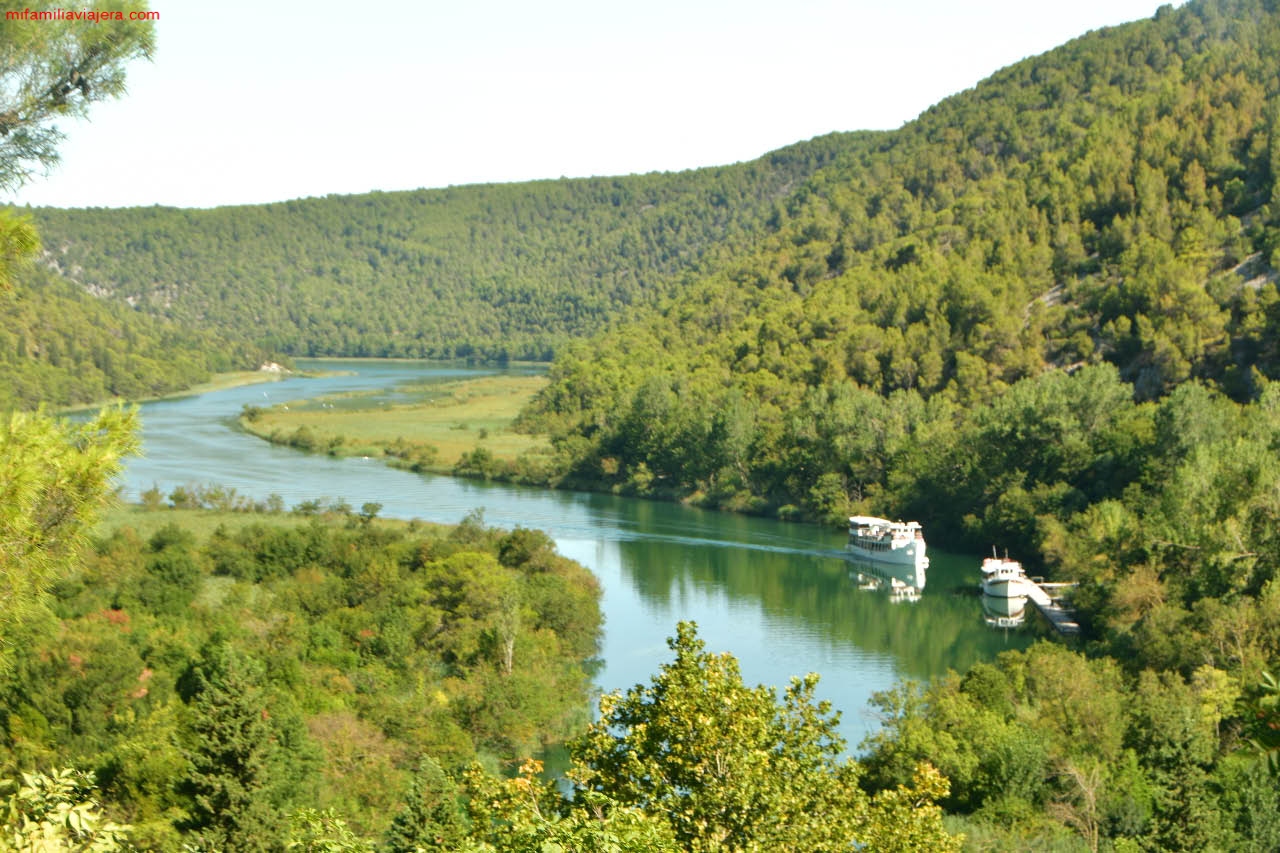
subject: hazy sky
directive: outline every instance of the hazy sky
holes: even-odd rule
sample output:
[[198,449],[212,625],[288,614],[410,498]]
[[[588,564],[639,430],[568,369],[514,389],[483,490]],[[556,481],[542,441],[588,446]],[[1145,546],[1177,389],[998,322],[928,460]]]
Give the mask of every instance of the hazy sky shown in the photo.
[[1072,0],[1053,4],[1008,0],[771,0],[647,0],[643,3],[602,0],[421,0],[373,2],[307,0],[150,0],[160,15],[156,61],[131,66],[129,92],[120,102],[97,105],[90,122],[66,126],[61,165],[50,177],[35,179],[16,196],[16,202],[59,206],[216,205],[272,201],[298,197],[499,181],[676,170],[752,159],[772,149],[835,130],[896,128],[947,95],[970,87],[999,68],[1051,48],[1087,31],[1153,15],[1158,0]]

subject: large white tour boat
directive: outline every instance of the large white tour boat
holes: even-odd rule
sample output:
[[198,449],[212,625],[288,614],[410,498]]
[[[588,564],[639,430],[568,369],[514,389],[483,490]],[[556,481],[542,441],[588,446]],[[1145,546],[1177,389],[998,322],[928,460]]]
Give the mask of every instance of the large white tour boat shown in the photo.
[[925,576],[929,563],[921,526],[918,522],[892,522],[885,519],[862,516],[849,517],[849,536],[847,551],[856,559],[885,564],[893,568],[892,574],[905,584],[920,590],[925,586]]

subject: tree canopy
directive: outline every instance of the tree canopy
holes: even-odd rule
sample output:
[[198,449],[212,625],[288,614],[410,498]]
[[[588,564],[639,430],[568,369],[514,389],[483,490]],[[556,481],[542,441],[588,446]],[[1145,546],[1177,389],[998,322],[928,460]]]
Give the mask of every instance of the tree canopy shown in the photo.
[[[694,851],[801,850],[847,850],[851,843],[871,843],[876,850],[957,849],[957,840],[943,832],[936,807],[920,804],[880,815],[858,787],[858,764],[842,757],[846,746],[836,730],[839,717],[826,702],[814,701],[817,675],[794,678],[780,701],[774,688],[745,686],[732,655],[707,653],[693,623],[681,623],[669,644],[676,657],[652,679],[652,684],[601,698],[601,718],[570,746],[575,762],[570,774],[583,802],[591,802],[586,792],[598,793],[621,805],[664,817],[681,849]],[[946,789],[927,767],[915,781],[926,802]],[[905,818],[918,807],[917,825]]]
[[150,58],[154,49],[154,25],[144,14],[147,3],[136,0],[95,0],[76,9],[94,17],[92,21],[63,18],[48,19],[17,0],[1,0],[0,5],[0,188],[12,190],[58,163],[57,145],[65,138],[55,121],[87,117],[90,104],[119,97],[125,90],[125,66],[134,59]]

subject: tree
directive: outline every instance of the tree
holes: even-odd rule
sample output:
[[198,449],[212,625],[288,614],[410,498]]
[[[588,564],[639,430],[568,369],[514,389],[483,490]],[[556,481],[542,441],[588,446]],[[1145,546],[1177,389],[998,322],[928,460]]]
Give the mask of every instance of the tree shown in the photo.
[[[888,792],[878,812],[858,786],[858,766],[840,757],[846,744],[836,731],[839,717],[826,702],[815,702],[816,674],[793,679],[780,703],[774,688],[745,686],[733,656],[707,653],[694,624],[685,622],[668,644],[677,656],[646,686],[607,695],[601,699],[601,718],[569,746],[575,763],[568,774],[577,786],[580,803],[595,795],[666,818],[679,844],[691,851],[781,849],[844,850],[875,837],[891,838],[876,849],[953,849],[958,840],[944,833],[931,799],[945,793],[946,781],[924,769],[917,785]],[[905,828],[904,816],[920,822],[915,828]]]
[[154,47],[154,25],[145,19],[146,3],[97,0],[77,9],[97,16],[95,21],[38,19],[20,0],[0,0],[0,105],[0,188],[14,189],[25,183],[35,171],[46,171],[58,161],[56,146],[65,136],[53,122],[60,118],[84,118],[91,103],[119,97],[125,90],[125,65],[134,58],[150,58]]
[[[122,409],[106,409],[86,423],[77,424],[39,414],[13,414],[0,425],[0,638],[13,637],[15,628],[40,608],[47,585],[70,564],[87,530],[91,528],[110,493],[111,482],[119,470],[122,458],[137,449],[135,412]],[[5,670],[4,640],[0,640],[0,671]]]
[[251,661],[224,645],[212,648],[191,674],[194,686],[189,702],[192,710],[187,755],[190,766],[185,786],[192,799],[187,828],[196,832],[204,849],[235,853],[280,850],[280,824],[265,799],[273,745],[267,721],[269,714]]
[[[46,586],[72,553],[106,496],[121,457],[136,450],[134,413],[119,410],[102,412],[90,422],[78,426],[39,415],[13,415],[0,430],[0,637],[13,637],[13,628],[36,607]],[[18,189],[37,168],[47,168],[57,161],[55,147],[63,135],[50,122],[60,116],[81,117],[92,102],[117,96],[124,91],[124,65],[132,58],[151,55],[154,26],[128,15],[145,11],[145,4],[94,2],[84,12],[119,11],[121,19],[87,24],[78,20],[36,20],[17,0],[0,0],[0,190]],[[33,255],[40,243],[29,220],[0,212],[0,292],[11,289],[14,270]],[[5,647],[0,640],[0,672],[5,670]]]
[[1069,759],[1063,766],[1061,774],[1066,783],[1068,797],[1050,804],[1049,812],[1079,831],[1093,853],[1098,852],[1102,826],[1102,811],[1100,803],[1104,788],[1105,778],[1102,766],[1097,763],[1089,764],[1087,771]]
[[300,808],[290,816],[290,839],[286,847],[287,851],[301,853],[373,853],[374,847],[369,841],[358,838],[336,814],[331,808],[321,811],[311,808]]
[[[46,171],[58,161],[56,146],[65,136],[52,122],[61,117],[78,118],[85,116],[91,103],[120,96],[125,90],[124,66],[132,59],[151,56],[154,45],[154,27],[149,21],[135,19],[147,9],[143,2],[93,2],[76,11],[99,13],[119,11],[121,20],[105,19],[88,25],[82,20],[41,20],[19,0],[0,0],[0,190],[14,190],[25,184],[35,171]],[[28,219],[0,211],[0,292],[9,288],[13,272],[39,248],[38,236]]]
[[598,851],[602,853],[677,853],[685,849],[675,841],[670,827],[661,815],[622,805],[599,792],[586,792],[572,805],[561,796],[554,783],[540,778],[542,763],[530,759],[521,766],[518,776],[511,779],[498,779],[475,764],[467,770],[463,779],[472,828],[463,850],[511,853],[567,853],[571,851]]
[[457,798],[457,786],[434,759],[428,756],[423,758],[413,779],[404,809],[393,820],[386,839],[386,849],[392,853],[414,853],[419,850],[446,850],[456,848],[465,833],[465,826]]

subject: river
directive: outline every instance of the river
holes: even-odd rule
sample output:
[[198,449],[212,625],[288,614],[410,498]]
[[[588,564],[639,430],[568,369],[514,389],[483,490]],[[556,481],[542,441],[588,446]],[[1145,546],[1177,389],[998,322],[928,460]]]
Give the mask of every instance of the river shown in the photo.
[[176,485],[218,483],[257,500],[278,493],[288,506],[314,498],[342,498],[355,507],[377,501],[384,516],[452,524],[479,508],[487,525],[509,528],[519,525],[548,531],[563,554],[586,565],[601,579],[606,624],[597,683],[605,691],[645,682],[670,655],[665,643],[679,620],[695,620],[709,649],[736,654],[746,681],[784,687],[791,676],[815,671],[823,677],[817,694],[843,712],[841,729],[852,750],[877,724],[867,700],[905,678],[922,680],[1026,644],[1026,636],[992,630],[983,623],[978,598],[958,593],[975,587],[978,560],[932,550],[926,590],[917,602],[892,603],[887,594],[860,589],[842,552],[844,534],[815,527],[617,496],[555,491],[409,473],[367,458],[336,459],[275,446],[240,431],[234,421],[244,404],[272,404],[338,392],[392,389],[397,382],[496,372],[411,362],[327,361],[311,366],[343,374],[241,387],[141,405],[143,455],[127,463],[123,491],[129,501],[156,484],[167,494]]

